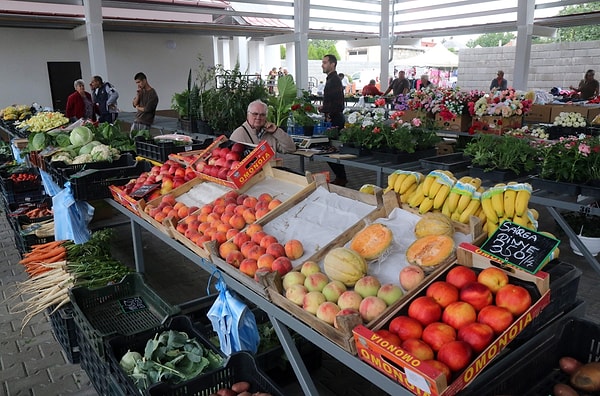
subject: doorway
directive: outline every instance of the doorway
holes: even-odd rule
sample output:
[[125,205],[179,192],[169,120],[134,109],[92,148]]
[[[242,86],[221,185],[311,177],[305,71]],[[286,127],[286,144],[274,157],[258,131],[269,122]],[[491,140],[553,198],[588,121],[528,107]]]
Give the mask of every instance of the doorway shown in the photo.
[[74,92],[74,81],[78,79],[82,78],[80,62],[47,62],[48,71],[51,93],[53,109],[56,111],[64,112],[66,107],[66,102],[69,95]]

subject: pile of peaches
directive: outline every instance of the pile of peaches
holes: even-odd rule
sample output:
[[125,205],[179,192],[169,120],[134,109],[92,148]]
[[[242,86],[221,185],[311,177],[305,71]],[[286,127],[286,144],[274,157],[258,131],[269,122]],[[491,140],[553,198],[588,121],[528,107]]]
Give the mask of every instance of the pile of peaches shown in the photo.
[[408,307],[407,314],[394,317],[389,323],[387,329],[380,329],[376,333],[394,345],[399,346],[415,358],[425,361],[445,375],[449,384],[455,374],[459,373],[471,363],[476,356],[484,350],[520,316],[532,305],[531,293],[524,287],[510,283],[508,275],[500,269],[493,267],[485,268],[478,274],[469,267],[457,265],[446,274],[445,280],[434,281],[425,289],[425,294],[413,300]]

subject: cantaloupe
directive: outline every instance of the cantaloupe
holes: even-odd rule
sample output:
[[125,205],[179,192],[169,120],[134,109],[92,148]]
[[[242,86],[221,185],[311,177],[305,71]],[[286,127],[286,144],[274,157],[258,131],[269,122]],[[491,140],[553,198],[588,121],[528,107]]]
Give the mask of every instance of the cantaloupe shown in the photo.
[[353,286],[358,280],[366,275],[367,271],[367,264],[364,258],[359,255],[358,253],[351,249],[343,247],[339,247],[331,250],[324,256],[324,270],[326,275],[332,280],[336,280],[341,282],[348,286]]
[[352,250],[356,251],[360,256],[367,260],[371,260],[378,257],[390,246],[393,241],[393,235],[391,229],[384,225],[379,223],[374,223],[367,226],[357,233],[352,239],[349,246]]
[[406,252],[406,257],[408,264],[419,265],[426,272],[432,271],[435,267],[447,261],[452,256],[455,254],[455,242],[452,237],[445,235],[428,235],[414,241],[408,248]]
[[453,222],[449,217],[441,213],[435,212],[428,212],[422,216],[422,217],[415,225],[414,233],[417,238],[420,238],[429,235],[447,235],[451,237],[453,236],[455,231]]

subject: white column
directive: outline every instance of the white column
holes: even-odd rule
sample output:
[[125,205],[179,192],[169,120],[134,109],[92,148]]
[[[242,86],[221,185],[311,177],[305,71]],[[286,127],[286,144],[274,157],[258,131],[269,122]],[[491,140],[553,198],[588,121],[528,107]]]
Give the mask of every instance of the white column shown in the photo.
[[[104,42],[102,24],[102,8],[101,1],[91,0],[84,0],[83,2],[86,22],[86,32],[90,62],[91,74],[101,76],[105,81],[109,81]],[[91,76],[87,77],[81,76],[84,80],[88,81]]]
[[514,73],[512,85],[509,81],[509,85],[516,89],[523,90],[527,90],[528,80],[529,66],[531,54],[531,42],[533,30],[533,22],[535,2],[524,0],[518,0],[517,23],[517,43],[515,53]]
[[289,56],[290,52],[286,50],[287,64],[290,65],[295,64],[294,79],[299,90],[301,89],[308,90],[308,32],[309,22],[310,0],[300,0],[294,2],[294,59],[290,59]]
[[390,55],[390,7],[389,0],[384,0],[381,2],[380,45],[380,63],[381,67],[380,74],[380,82],[381,90],[384,91],[387,89],[388,85]]

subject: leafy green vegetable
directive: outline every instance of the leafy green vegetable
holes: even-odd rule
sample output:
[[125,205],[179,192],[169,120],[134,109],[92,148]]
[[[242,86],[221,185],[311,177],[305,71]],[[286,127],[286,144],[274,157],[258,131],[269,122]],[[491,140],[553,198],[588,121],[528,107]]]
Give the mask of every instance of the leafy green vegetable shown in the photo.
[[83,146],[90,142],[94,139],[94,135],[88,127],[84,126],[78,126],[73,129],[70,134],[70,139],[71,143],[75,146]]
[[70,138],[71,137],[67,134],[62,133],[55,136],[55,140],[59,147],[66,147],[70,145],[71,143]]
[[31,149],[35,151],[40,151],[46,147],[46,134],[42,132],[38,133],[36,133],[30,141],[31,145]]

